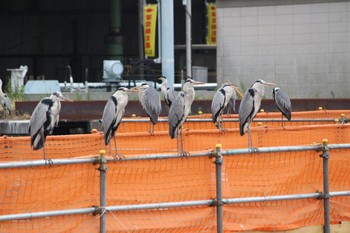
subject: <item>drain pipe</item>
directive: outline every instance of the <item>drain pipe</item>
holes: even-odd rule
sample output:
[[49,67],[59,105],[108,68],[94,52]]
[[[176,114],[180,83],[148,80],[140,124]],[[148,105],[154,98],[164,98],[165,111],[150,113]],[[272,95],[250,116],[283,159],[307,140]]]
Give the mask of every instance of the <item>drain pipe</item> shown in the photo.
[[104,40],[107,45],[107,49],[109,54],[113,56],[116,59],[123,56],[123,38],[121,30],[121,17],[122,13],[121,8],[121,0],[110,0],[110,25],[108,34],[104,37]]

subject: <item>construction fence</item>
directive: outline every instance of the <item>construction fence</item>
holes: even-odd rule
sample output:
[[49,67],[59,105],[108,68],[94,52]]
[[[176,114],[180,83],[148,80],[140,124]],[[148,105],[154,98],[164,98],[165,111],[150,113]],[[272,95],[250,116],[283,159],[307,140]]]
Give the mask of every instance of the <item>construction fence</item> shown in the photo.
[[[184,148],[192,154],[186,158],[176,155],[176,140],[171,140],[163,121],[155,127],[155,135],[151,136],[148,132],[149,123],[145,121],[127,120],[121,124],[117,134],[118,151],[127,158],[117,162],[109,156],[111,148],[104,146],[102,132],[81,135],[47,136],[46,156],[54,162],[48,167],[42,159],[42,151],[32,151],[29,137],[0,137],[0,232],[101,232],[101,218],[104,218],[105,232],[217,232],[219,226],[218,219],[220,215],[217,211],[221,208],[223,232],[271,231],[284,231],[308,226],[323,225],[325,221],[325,202],[329,200],[329,223],[334,224],[344,223],[350,220],[350,124],[342,124],[335,120],[350,115],[350,111],[321,111],[293,113],[293,117],[296,121],[285,123],[283,128],[276,119],[280,119],[281,114],[259,113],[257,119],[272,119],[261,124],[254,123],[252,130],[253,146],[259,147],[259,151],[253,152],[247,149],[247,135],[240,136],[236,120],[237,116],[226,116],[224,126],[228,130],[220,133],[204,114],[197,121],[193,116],[184,125]],[[324,158],[325,149],[329,149],[328,170],[329,196],[324,189]],[[101,205],[101,178],[105,171],[105,203]],[[220,175],[222,201],[218,200],[217,177]],[[105,164],[99,157],[99,152],[102,148],[106,150],[107,159]],[[214,150],[217,144],[223,145],[219,154]],[[222,158],[223,164],[217,162],[218,158]],[[103,163],[109,170],[101,169]],[[322,141],[328,138],[329,145]],[[221,171],[217,173],[219,163]]]

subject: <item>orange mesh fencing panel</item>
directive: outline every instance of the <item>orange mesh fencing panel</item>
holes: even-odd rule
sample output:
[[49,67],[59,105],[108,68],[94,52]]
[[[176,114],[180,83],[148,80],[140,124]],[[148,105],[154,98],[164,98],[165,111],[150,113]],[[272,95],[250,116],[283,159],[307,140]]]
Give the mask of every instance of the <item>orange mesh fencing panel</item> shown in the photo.
[[[216,198],[215,184],[216,180],[215,165],[211,157],[190,157],[180,158],[145,160],[127,160],[107,162],[107,206],[113,206],[184,201],[207,200]],[[22,168],[1,169],[0,184],[0,215],[80,208],[86,208],[99,205],[99,165],[89,164],[68,165]],[[296,152],[255,153],[225,156],[222,168],[222,186],[223,198],[236,198],[313,193],[323,190],[322,159],[318,155],[322,152],[308,151]],[[223,206],[223,224],[225,232],[235,232],[256,230],[267,231],[285,230],[307,226],[323,224],[323,200],[311,199],[294,200],[252,203],[230,204]],[[216,208],[208,206],[171,208],[131,211],[107,212],[107,232],[216,232]],[[265,125],[252,127],[253,146],[260,147],[319,144],[326,137],[331,144],[350,143],[350,124],[327,124],[325,125],[297,125],[285,127]],[[0,221],[0,229],[5,232],[99,232],[99,215],[88,214],[7,221]],[[154,137],[149,134],[147,124],[133,122],[128,124],[129,129],[143,127],[145,131],[117,132],[117,143],[119,152],[127,157],[155,154],[176,153],[176,139],[171,140],[166,129],[155,132]],[[49,136],[45,145],[47,157],[51,159],[60,158],[87,157],[97,156],[100,149],[107,149],[107,156],[114,146],[113,139],[110,147],[104,145],[102,132],[82,135]],[[223,144],[223,149],[247,148],[247,135],[240,136],[237,128],[229,128],[227,132],[221,132],[204,122],[195,122],[197,129],[184,130],[184,145],[186,150],[192,153],[196,151],[212,151],[217,143]],[[350,149],[345,149],[330,150],[329,169],[330,191],[350,191]],[[6,162],[43,159],[42,150],[36,151],[31,150],[29,137],[5,137],[0,137],[0,162]],[[331,197],[331,223],[350,221],[350,196]]]

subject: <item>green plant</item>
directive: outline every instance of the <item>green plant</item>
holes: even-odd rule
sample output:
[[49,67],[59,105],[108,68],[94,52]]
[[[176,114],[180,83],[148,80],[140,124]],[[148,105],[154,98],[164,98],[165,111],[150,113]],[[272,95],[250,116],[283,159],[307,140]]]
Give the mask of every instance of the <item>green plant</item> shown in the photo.
[[75,92],[75,100],[79,100],[77,101],[82,100],[82,96],[80,92]]
[[23,100],[24,98],[24,86],[20,87],[16,86],[14,90],[12,89],[11,84],[12,83],[8,82],[5,88],[5,90],[9,98],[13,101]]

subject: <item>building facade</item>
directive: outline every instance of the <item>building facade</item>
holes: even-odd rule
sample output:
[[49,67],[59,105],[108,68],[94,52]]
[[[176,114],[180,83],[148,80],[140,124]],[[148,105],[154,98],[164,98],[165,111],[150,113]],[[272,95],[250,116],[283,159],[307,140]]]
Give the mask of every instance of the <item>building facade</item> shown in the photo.
[[[217,30],[218,34],[217,51],[217,80],[219,84],[228,79],[237,85],[245,89],[249,87],[255,80],[260,79],[276,83],[288,93],[291,98],[350,98],[350,1],[319,1],[305,0],[287,1],[281,0],[259,1],[217,0]],[[266,98],[272,98],[272,91],[269,87],[265,93]]]

